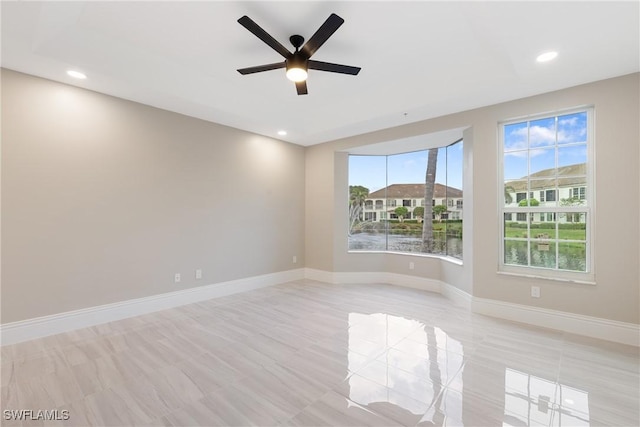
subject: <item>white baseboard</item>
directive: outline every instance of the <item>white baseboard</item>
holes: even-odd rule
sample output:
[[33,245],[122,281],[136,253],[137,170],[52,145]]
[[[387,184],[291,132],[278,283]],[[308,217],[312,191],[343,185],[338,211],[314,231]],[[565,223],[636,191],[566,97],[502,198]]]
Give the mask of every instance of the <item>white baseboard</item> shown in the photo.
[[412,288],[433,292],[441,293],[442,282],[438,280],[415,276],[384,272],[330,272],[307,268],[305,271],[305,278],[333,284],[348,284],[371,283],[383,283]]
[[0,325],[0,341],[3,346],[96,325],[201,301],[302,279],[306,276],[304,269],[291,270],[224,282],[130,300],[51,315],[4,324]]
[[559,311],[482,298],[472,297],[472,312],[499,318],[562,331],[566,332],[615,342],[635,346],[640,346],[640,325],[629,323]]
[[400,274],[381,272],[351,273],[343,272],[329,272],[315,269],[305,268],[257,276],[115,303],[0,325],[0,340],[2,345],[7,345],[131,317],[201,301],[306,278],[332,284],[384,283],[440,293],[457,305],[463,306],[476,313],[605,340],[636,346],[640,346],[640,325],[511,303],[475,297],[453,286],[438,280]]
[[473,298],[471,295],[460,289],[452,285],[446,283],[442,283],[441,290],[441,294],[444,296],[456,305],[463,307],[471,311]]
[[333,273],[328,271],[309,268],[304,268],[304,276],[306,279],[313,280],[326,283],[335,284]]
[[335,273],[311,269],[305,269],[305,278],[336,284],[359,283],[384,283],[440,293],[455,304],[466,308],[475,313],[561,331],[615,342],[635,346],[640,346],[640,325],[552,310],[501,301],[475,297],[456,287],[438,280],[385,272]]

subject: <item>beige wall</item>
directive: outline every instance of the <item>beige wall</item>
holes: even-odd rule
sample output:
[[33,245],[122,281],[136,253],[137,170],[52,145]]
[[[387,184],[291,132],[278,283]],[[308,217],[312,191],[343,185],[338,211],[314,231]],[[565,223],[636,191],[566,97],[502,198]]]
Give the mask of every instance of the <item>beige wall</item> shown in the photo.
[[[388,271],[442,280],[480,297],[635,323],[639,323],[640,205],[640,196],[639,74],[631,75],[305,148],[249,133],[11,71],[2,70],[2,323],[20,320],[245,277],[303,267],[336,272]],[[584,105],[596,106],[596,209],[595,254],[596,287],[498,275],[497,124],[499,120]],[[432,258],[397,255],[346,253],[347,153],[349,148],[466,126],[465,146],[465,260],[462,266]],[[542,298],[533,300],[529,295],[531,284],[541,286]],[[194,269],[203,268],[204,280],[194,280]],[[175,272],[182,273],[182,284],[172,283]],[[409,260],[415,262],[415,271],[408,270]]]
[[[638,121],[640,115],[639,74],[625,76],[506,103],[456,114],[310,147],[306,151],[307,267],[343,272],[385,271],[421,276],[442,280],[480,297],[639,324],[640,288],[637,265],[640,261],[639,198],[640,177],[638,164],[640,140]],[[498,203],[498,122],[505,119],[588,105],[595,105],[595,232],[594,241],[596,285],[583,285],[540,279],[508,276],[497,273],[499,240]],[[450,129],[466,126],[464,147],[465,167],[464,187],[465,197],[465,257],[463,267],[431,258],[411,256],[350,254],[346,251],[347,163],[344,151],[355,147]],[[541,286],[541,299],[530,298],[530,285]],[[408,270],[408,261],[415,262],[415,271]]]
[[[3,69],[2,84],[2,323],[30,318],[235,279],[304,267],[304,202],[305,156],[302,147],[108,96]],[[203,279],[196,282],[193,271],[203,269]],[[174,285],[173,275],[181,272],[182,282]],[[292,255],[298,255],[298,264],[292,264]]]

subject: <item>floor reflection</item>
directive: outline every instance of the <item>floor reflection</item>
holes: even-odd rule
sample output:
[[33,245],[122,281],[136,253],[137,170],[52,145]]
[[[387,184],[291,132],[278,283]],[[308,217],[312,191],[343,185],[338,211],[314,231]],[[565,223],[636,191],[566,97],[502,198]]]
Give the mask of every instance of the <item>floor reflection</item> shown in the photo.
[[[378,408],[383,404],[395,405],[406,412],[404,416],[411,414],[422,416],[428,408],[434,405],[446,384],[462,368],[464,352],[462,344],[437,327],[428,326],[421,322],[412,319],[380,313],[372,314],[351,313],[349,317],[349,370],[356,373],[349,378],[349,399],[359,404]],[[362,356],[367,356],[372,359],[366,366],[362,367]]]
[[432,326],[412,319],[381,313],[372,314],[350,313],[349,318],[349,370],[352,374],[347,381],[345,395],[351,401],[401,422],[424,426],[435,425],[548,425],[589,425],[589,392],[562,384],[551,378],[544,378],[524,371],[521,364],[515,369],[499,362],[487,365],[476,361],[468,354],[466,360],[464,344],[440,327]]

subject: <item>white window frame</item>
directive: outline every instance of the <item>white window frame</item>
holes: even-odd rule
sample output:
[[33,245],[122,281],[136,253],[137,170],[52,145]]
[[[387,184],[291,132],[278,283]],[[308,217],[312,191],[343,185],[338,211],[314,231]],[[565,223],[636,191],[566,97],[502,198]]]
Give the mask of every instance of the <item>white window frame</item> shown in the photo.
[[[498,272],[508,274],[530,277],[538,277],[556,280],[588,284],[595,284],[594,251],[595,198],[595,155],[595,113],[593,105],[556,111],[505,120],[498,123],[498,165],[500,165],[498,172],[498,196],[499,246]],[[573,207],[569,206],[543,207],[529,207],[509,208],[505,207],[502,195],[504,191],[504,129],[507,125],[524,122],[567,115],[581,112],[587,112],[587,151],[586,174],[586,188],[589,194],[585,205]],[[518,266],[504,263],[505,256],[504,213],[526,213],[547,212],[551,211],[557,213],[571,213],[582,212],[586,213],[586,272],[581,272],[547,268],[534,266]],[[556,200],[559,197],[556,189]]]

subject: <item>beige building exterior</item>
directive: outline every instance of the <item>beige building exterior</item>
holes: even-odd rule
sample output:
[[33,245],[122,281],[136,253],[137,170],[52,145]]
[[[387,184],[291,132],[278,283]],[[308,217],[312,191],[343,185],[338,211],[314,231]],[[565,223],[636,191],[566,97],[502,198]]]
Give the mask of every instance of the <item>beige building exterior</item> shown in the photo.
[[[409,212],[407,219],[416,219],[414,212],[415,207],[425,207],[425,184],[393,184],[389,186],[371,193],[365,201],[363,211],[363,219],[366,221],[378,222],[382,220],[391,220],[398,219],[395,210],[398,207],[403,206],[407,208]],[[458,220],[462,219],[463,203],[463,193],[461,190],[436,183],[434,186],[434,197],[432,201],[432,205],[443,205],[447,206],[447,212],[441,215],[441,219],[449,219]]]
[[[522,200],[533,199],[537,202],[536,206],[540,208],[562,206],[578,206],[586,204],[587,192],[586,163],[547,169],[531,174],[530,179],[525,178],[505,182],[505,208],[517,208]],[[555,214],[551,212],[532,213],[532,221],[549,222],[555,221]],[[584,222],[584,218],[577,214],[561,214],[557,222]],[[506,221],[525,222],[528,218],[526,213],[507,213]]]

